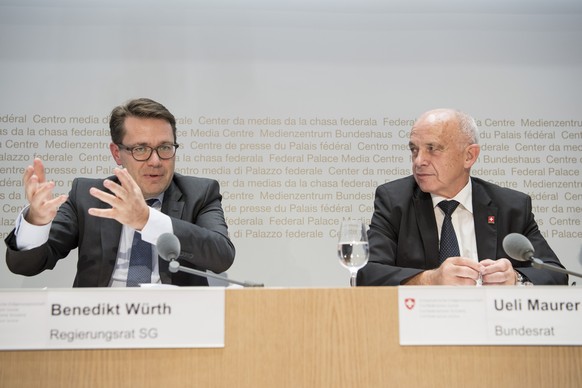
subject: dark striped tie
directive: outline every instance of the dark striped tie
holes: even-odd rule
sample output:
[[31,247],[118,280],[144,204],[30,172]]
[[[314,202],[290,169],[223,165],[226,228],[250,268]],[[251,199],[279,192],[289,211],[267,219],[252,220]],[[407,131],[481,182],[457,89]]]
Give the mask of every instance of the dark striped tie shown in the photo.
[[[127,280],[127,287],[137,287],[142,283],[151,283],[152,265],[152,245],[149,243],[142,240],[140,231],[135,231],[132,244]],[[155,199],[150,199],[146,201],[149,207],[153,205],[159,200]]]
[[445,215],[442,226],[441,231],[439,254],[439,261],[441,263],[450,257],[460,256],[459,246],[453,226],[451,216],[459,204],[459,202],[452,200],[448,201],[444,200],[437,205],[444,211]]

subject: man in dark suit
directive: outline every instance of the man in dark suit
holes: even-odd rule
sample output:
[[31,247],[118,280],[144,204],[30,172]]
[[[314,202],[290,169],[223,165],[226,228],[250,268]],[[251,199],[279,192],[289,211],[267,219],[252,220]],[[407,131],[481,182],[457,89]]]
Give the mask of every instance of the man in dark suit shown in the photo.
[[[550,264],[561,266],[560,262],[540,232],[534,218],[530,196],[470,176],[470,169],[477,160],[480,151],[477,126],[471,117],[457,110],[439,109],[426,112],[416,121],[411,131],[409,144],[412,156],[413,175],[379,186],[376,191],[375,208],[369,231],[370,258],[368,264],[358,272],[357,285],[470,285],[561,284],[567,284],[568,276],[556,272],[531,268],[529,263],[508,259],[501,243],[508,233],[521,233],[530,240],[538,257]],[[441,228],[446,216],[439,203],[446,200],[459,202],[450,217],[458,247],[457,255],[439,258]]]
[[[110,121],[111,138],[110,151],[119,168],[114,169],[115,176],[104,179],[76,178],[68,195],[53,196],[54,183],[46,180],[42,161],[37,159],[24,172],[25,193],[30,205],[22,212],[16,227],[6,239],[7,249],[6,259],[9,269],[14,273],[31,276],[52,268],[73,249],[80,248],[74,287],[121,287],[129,285],[130,260],[134,237],[138,232],[142,240],[150,244],[146,283],[163,283],[186,286],[209,285],[205,278],[182,273],[170,274],[167,262],[159,258],[155,249],[157,238],[164,233],[174,233],[181,242],[180,264],[201,270],[226,271],[234,261],[235,249],[229,238],[222,208],[218,182],[210,179],[183,176],[175,173],[176,123],[174,116],[162,105],[150,99],[136,99],[113,109]],[[146,200],[154,202],[151,208]]]

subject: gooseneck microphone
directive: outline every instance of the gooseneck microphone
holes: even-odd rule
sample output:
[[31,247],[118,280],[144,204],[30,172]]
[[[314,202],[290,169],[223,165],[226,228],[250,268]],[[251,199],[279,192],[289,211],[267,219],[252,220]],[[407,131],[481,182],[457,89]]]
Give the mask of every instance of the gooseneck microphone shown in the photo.
[[537,269],[545,269],[553,271],[578,277],[582,277],[582,275],[562,268],[555,265],[545,263],[540,259],[534,257],[535,250],[528,238],[518,233],[511,233],[505,237],[502,243],[503,248],[508,255],[515,260],[522,261],[530,261],[532,266]]
[[222,276],[182,266],[180,264],[177,260],[180,254],[181,246],[179,239],[173,233],[164,233],[158,237],[156,244],[159,256],[163,259],[169,262],[169,268],[170,272],[175,273],[179,271],[208,278],[217,279],[229,283],[240,285],[244,287],[264,287],[264,285],[247,281],[243,282],[238,281]]
[[534,254],[534,250],[533,246],[529,240],[524,236],[518,233],[511,233],[506,236],[502,242],[503,248],[508,255],[512,258],[519,261],[530,261]]
[[175,235],[171,233],[164,233],[158,237],[156,245],[159,254],[162,259],[170,262],[177,259],[179,257],[181,246],[179,239]]

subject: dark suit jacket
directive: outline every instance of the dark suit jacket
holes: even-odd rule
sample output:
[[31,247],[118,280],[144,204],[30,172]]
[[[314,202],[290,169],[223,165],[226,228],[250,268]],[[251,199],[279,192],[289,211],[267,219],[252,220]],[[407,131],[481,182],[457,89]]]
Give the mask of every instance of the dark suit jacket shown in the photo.
[[[438,268],[439,237],[430,193],[421,192],[412,175],[380,186],[376,189],[375,208],[368,234],[370,249],[370,256],[368,264],[358,272],[358,285],[399,285],[405,280],[425,270]],[[503,250],[502,243],[505,236],[510,233],[521,233],[530,240],[535,250],[535,256],[541,259],[545,262],[561,266],[560,262],[538,229],[532,210],[531,198],[526,194],[492,184],[478,178],[472,178],[474,220],[478,255],[478,260],[508,258],[515,267],[535,284],[567,284],[568,276],[556,272],[531,268],[529,263],[512,260]],[[488,222],[490,216],[494,217],[494,223]]]
[[[91,216],[87,213],[89,208],[109,208],[109,205],[89,195],[89,188],[96,187],[105,191],[102,179],[77,178],[73,182],[68,200],[60,207],[52,224],[48,242],[41,246],[27,251],[17,251],[14,230],[5,240],[7,246],[6,261],[9,269],[15,273],[28,276],[33,276],[47,269],[53,269],[58,261],[68,255],[70,251],[78,247],[77,273],[73,285],[75,287],[107,287],[109,283],[114,269],[122,227],[120,223],[115,220]],[[161,211],[171,217],[174,233],[181,242],[181,251],[179,260],[182,265],[202,270],[209,270],[219,273],[229,268],[234,261],[235,249],[229,238],[222,208],[218,182],[210,179],[183,176],[175,174],[171,185],[165,192]],[[206,278],[180,272],[173,274],[169,272],[168,263],[159,257],[159,266],[160,276],[163,283],[185,286],[208,285]]]

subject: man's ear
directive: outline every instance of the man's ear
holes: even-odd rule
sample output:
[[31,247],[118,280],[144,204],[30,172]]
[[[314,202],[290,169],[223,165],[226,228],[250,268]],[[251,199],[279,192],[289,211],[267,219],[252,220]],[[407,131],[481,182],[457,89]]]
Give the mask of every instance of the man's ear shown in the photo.
[[109,147],[110,149],[110,151],[117,165],[121,166],[122,164],[121,158],[120,155],[120,151],[119,146],[113,143],[110,143]]
[[477,144],[470,144],[472,145],[467,146],[465,150],[465,167],[470,169],[477,160],[480,153],[480,146]]

